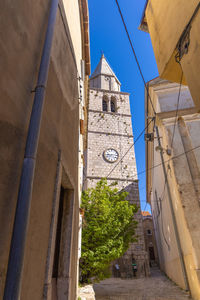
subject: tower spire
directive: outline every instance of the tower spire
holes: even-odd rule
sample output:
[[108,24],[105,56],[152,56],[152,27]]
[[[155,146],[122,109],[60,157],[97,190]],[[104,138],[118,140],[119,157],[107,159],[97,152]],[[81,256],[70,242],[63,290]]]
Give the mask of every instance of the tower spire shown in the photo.
[[90,87],[93,88],[98,88],[106,90],[115,91],[120,91],[120,88],[121,84],[114,72],[107,61],[104,55],[103,51],[102,51],[100,60],[95,70],[91,76],[90,81]]

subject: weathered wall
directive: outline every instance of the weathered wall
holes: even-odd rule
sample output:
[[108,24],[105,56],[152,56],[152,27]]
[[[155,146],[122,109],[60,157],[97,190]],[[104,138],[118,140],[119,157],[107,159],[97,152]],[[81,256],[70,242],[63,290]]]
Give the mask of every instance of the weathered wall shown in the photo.
[[[177,245],[170,208],[169,204],[169,200],[162,167],[160,155],[159,150],[154,153],[154,160],[153,165],[161,165],[153,170],[153,182],[151,198],[152,212],[153,217],[154,215],[154,224],[156,227],[156,221],[159,232],[159,236],[155,238],[160,241],[162,252],[160,253],[161,269],[166,272],[169,277],[179,285],[183,288],[185,287],[179,256]],[[163,137],[164,131],[159,128],[159,134]],[[170,159],[166,154],[164,157],[165,160]],[[154,147],[158,146],[157,141],[155,141]],[[163,138],[162,139],[162,145],[164,148],[163,142]]]
[[[82,42],[80,37],[80,29],[78,1],[73,4],[73,14],[76,10],[76,22],[72,24],[66,19],[62,4],[58,10],[54,35],[53,46],[44,107],[34,182],[32,200],[26,246],[21,299],[41,299],[43,294],[47,251],[52,210],[56,171],[59,149],[62,154],[62,166],[70,181],[71,187],[74,191],[74,209],[73,230],[72,248],[77,250],[78,228],[79,221],[78,212],[78,157],[79,123],[78,88],[76,65],[74,59],[76,55],[76,63],[80,62]],[[0,158],[1,162],[0,181],[1,185],[0,194],[0,277],[0,298],[4,297],[3,293],[16,203],[27,132],[33,100],[34,93],[31,93],[35,86],[47,22],[50,2],[39,1],[35,3],[21,0],[16,3],[2,1],[0,5],[1,14],[0,21],[1,34],[0,41],[0,57],[3,75],[0,79],[1,100],[0,125],[1,129]],[[76,279],[77,263],[77,252],[74,250],[71,276]],[[73,290],[70,298],[75,300],[76,286],[76,280],[73,280]],[[79,34],[71,40],[70,34],[77,30]],[[76,50],[74,55],[72,41]],[[68,25],[72,28],[69,33]]]
[[[198,108],[200,107],[199,96],[199,92],[200,86],[198,78],[198,72],[200,64],[200,45],[198,36],[200,25],[200,10],[198,10],[193,18],[193,16],[199,2],[198,0],[186,1],[182,1],[178,0],[174,1],[167,1],[149,0],[145,13],[156,59],[160,76],[161,78],[176,82],[180,82],[181,74],[181,69],[182,68],[184,74],[183,83],[187,83],[195,103]],[[176,62],[175,57],[177,53],[177,45],[186,27],[191,20],[191,29],[189,32],[189,38],[185,47],[189,49],[183,56],[180,61],[181,68]]]
[[[173,207],[185,265],[190,288],[194,299],[199,299],[200,295],[199,268],[200,234],[198,217],[200,212],[199,199],[199,182],[200,178],[199,171],[199,160],[200,156],[199,151],[200,147],[198,135],[200,124],[200,117],[198,113],[194,114],[192,101],[190,95],[186,93],[187,89],[184,86],[180,95],[178,119],[174,130],[174,126],[176,113],[175,104],[177,107],[177,92],[179,89],[179,84],[174,91],[174,85],[167,82],[153,80],[150,84],[151,94],[155,107],[159,107],[157,123],[161,143],[163,150],[164,159],[167,172],[167,180],[172,199]],[[163,169],[161,161],[160,151],[157,147],[159,142],[155,138],[153,143],[148,143],[149,147],[153,148],[153,158],[149,158],[149,163],[148,167],[158,166],[152,169],[152,185],[148,191],[151,195],[151,201],[153,217],[161,267],[171,279],[184,288],[184,283],[177,244],[177,240],[174,229],[169,201],[169,195],[166,181],[163,174]],[[174,135],[172,150],[172,156],[167,155],[165,149],[171,148],[172,143],[173,131]],[[185,109],[185,103],[189,105]],[[170,111],[171,107],[175,109]],[[164,97],[166,105],[164,105]],[[187,97],[188,101],[185,101]]]
[[[168,2],[163,0],[162,1],[156,0],[149,0],[148,3],[145,14],[147,19],[148,27],[151,38],[160,76],[162,77],[163,73],[167,71],[168,75],[176,78],[180,72],[179,70],[177,75],[173,70],[166,70],[168,66],[170,60],[173,54],[181,35],[189,21],[199,1],[198,0],[184,1],[184,5],[181,0],[172,1]],[[179,66],[175,62],[171,65],[178,70]],[[163,78],[170,80],[170,77]]]

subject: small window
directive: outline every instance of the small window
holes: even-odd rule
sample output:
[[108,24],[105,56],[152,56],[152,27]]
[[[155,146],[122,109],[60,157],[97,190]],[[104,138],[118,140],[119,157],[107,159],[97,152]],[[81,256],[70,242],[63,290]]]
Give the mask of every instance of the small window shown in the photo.
[[147,235],[152,235],[152,232],[149,228],[147,231]]
[[116,112],[116,100],[113,96],[111,99],[111,112]]
[[104,111],[108,111],[108,98],[105,96],[104,95],[102,102],[102,110]]
[[103,99],[103,111],[107,111],[108,109],[107,105],[108,107],[107,102],[107,101]]

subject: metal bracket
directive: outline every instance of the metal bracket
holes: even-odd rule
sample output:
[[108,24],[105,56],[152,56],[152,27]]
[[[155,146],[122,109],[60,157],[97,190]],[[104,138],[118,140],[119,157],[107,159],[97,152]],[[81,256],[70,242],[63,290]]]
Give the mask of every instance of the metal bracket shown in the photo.
[[154,133],[148,133],[144,135],[145,141],[152,142],[154,139]]

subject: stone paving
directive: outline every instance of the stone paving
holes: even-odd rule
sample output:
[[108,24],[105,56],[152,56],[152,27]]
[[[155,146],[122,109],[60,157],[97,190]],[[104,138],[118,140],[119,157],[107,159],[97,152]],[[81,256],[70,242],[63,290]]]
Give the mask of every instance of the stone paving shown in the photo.
[[187,293],[181,289],[171,281],[157,269],[153,269],[151,273],[151,277],[145,278],[124,280],[119,278],[112,278],[104,280],[97,284],[94,284],[95,298],[97,300],[185,300],[191,299]]
[[95,300],[95,295],[92,285],[86,285],[88,286],[81,287],[80,286],[78,295],[81,300]]

